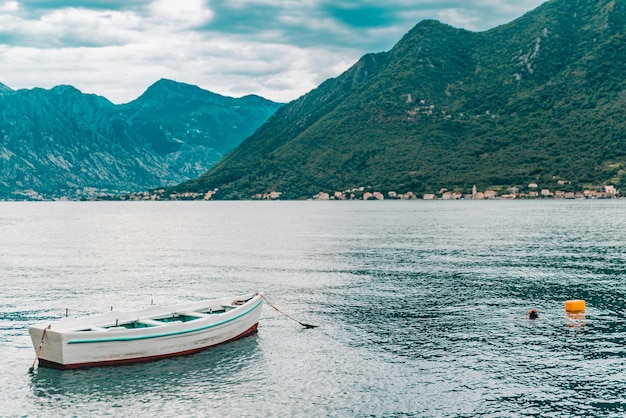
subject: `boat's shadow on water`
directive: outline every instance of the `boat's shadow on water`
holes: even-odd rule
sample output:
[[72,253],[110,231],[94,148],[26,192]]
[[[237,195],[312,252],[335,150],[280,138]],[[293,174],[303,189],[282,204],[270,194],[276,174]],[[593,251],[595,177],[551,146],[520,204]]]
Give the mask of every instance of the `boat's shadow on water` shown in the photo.
[[150,395],[158,396],[160,399],[180,396],[180,394],[200,391],[207,392],[246,380],[246,373],[253,364],[260,359],[258,336],[255,334],[236,341],[214,347],[192,355],[128,365],[90,368],[63,371],[39,367],[32,376],[31,386],[34,395],[40,398],[59,399],[64,398],[85,401],[108,401],[131,395],[139,397]]

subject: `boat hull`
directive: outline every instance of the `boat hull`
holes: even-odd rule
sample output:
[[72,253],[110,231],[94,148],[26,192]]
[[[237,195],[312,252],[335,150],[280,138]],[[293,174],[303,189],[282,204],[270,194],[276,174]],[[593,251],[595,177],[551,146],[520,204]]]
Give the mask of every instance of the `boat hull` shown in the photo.
[[[67,369],[124,364],[156,360],[176,356],[192,354],[214,346],[235,340],[256,332],[261,312],[262,302],[260,295],[243,295],[245,296],[169,307],[155,307],[145,311],[125,312],[112,312],[97,317],[85,318],[70,318],[48,324],[41,324],[28,327],[33,345],[36,349],[44,339],[38,357],[40,366],[61,369]],[[126,328],[136,324],[141,324],[142,328]],[[233,300],[242,302],[239,306],[232,305]],[[185,322],[179,318],[187,318]],[[201,312],[211,311],[211,314]]]

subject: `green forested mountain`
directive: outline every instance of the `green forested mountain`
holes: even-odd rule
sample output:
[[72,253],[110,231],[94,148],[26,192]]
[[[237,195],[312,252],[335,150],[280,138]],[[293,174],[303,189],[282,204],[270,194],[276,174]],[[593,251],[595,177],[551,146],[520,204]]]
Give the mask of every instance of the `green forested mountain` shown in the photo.
[[309,93],[281,108],[258,130],[201,177],[178,186],[175,191],[204,191],[219,188],[216,199],[249,198],[258,193],[281,191],[284,198],[305,198],[322,191],[331,192],[366,186],[383,191],[431,193],[442,188],[468,192],[475,183],[479,188],[521,186],[533,182],[548,188],[559,180],[571,181],[571,187],[607,184],[626,186],[626,0],[552,0],[508,24],[478,33],[454,28],[435,21],[421,21],[388,52],[366,55],[340,77],[328,80]]
[[0,83],[0,199],[57,197],[82,198],[109,192],[142,190],[163,185],[173,185],[198,176],[209,168],[225,154],[254,132],[281,105],[256,96],[237,98],[224,97],[192,85],[161,79],[154,84],[138,99],[123,105],[115,105],[103,97],[83,93],[71,86],[58,86],[49,90],[39,88],[15,91]]

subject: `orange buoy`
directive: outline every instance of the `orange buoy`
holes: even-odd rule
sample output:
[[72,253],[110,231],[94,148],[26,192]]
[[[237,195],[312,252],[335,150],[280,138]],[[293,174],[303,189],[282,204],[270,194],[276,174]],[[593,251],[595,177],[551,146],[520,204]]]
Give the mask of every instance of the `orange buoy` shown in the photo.
[[565,302],[565,308],[566,312],[581,312],[585,311],[586,306],[586,302],[583,300],[568,300],[566,301]]

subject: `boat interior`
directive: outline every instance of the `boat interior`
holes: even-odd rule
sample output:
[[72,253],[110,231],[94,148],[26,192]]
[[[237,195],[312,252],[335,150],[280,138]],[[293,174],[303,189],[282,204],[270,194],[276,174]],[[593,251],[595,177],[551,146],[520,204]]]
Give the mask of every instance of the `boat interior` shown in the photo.
[[106,331],[110,329],[121,329],[119,328],[132,329],[147,328],[164,326],[168,324],[177,323],[182,323],[209,318],[215,315],[223,314],[238,307],[235,305],[222,305],[215,308],[204,308],[191,311],[175,312],[142,318],[129,320],[116,320],[114,322],[99,326],[91,326],[90,328],[79,330],[82,331]]

